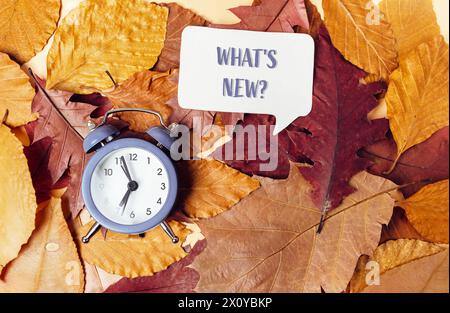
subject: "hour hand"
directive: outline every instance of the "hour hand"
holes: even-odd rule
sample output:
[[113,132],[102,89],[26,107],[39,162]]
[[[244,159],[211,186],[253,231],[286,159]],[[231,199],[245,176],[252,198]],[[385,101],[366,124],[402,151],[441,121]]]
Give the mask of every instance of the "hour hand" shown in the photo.
[[134,181],[133,180],[132,178],[125,160],[124,156],[121,156],[120,159],[120,163],[121,167],[129,181],[130,182]]

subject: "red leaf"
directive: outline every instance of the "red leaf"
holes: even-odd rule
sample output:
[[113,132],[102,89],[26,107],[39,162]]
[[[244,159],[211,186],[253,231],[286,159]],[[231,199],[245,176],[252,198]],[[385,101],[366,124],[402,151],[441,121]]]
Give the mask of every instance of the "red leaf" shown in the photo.
[[[97,107],[86,103],[71,102],[70,99],[74,94],[61,91],[46,91],[58,109],[58,111],[45,96],[42,90],[39,87],[37,93],[33,101],[32,110],[39,113],[39,119],[26,125],[27,132],[33,144],[47,137],[51,137],[52,143],[49,150],[41,149],[42,154],[41,157],[48,153],[48,171],[52,186],[55,184],[68,172],[70,176],[70,181],[67,192],[63,195],[63,200],[68,206],[73,218],[76,217],[83,206],[83,202],[80,190],[82,173],[87,160],[87,157],[83,150],[82,145],[83,135],[88,133],[87,122],[90,115]],[[41,87],[44,81],[40,81]],[[34,151],[33,155],[36,156]]]
[[303,0],[262,0],[260,4],[255,6],[240,6],[229,10],[242,20],[239,23],[231,25],[213,25],[213,27],[221,28],[257,31],[280,32],[294,32],[294,26],[300,26],[305,29],[309,29],[309,24],[305,5]]
[[206,240],[202,240],[196,244],[188,256],[180,261],[173,264],[163,271],[159,272],[152,276],[144,277],[140,277],[132,279],[128,278],[123,278],[105,290],[105,293],[119,293],[123,292],[146,293],[191,293],[196,286],[200,277],[196,271],[188,266],[192,263],[195,257],[203,251],[206,246]]
[[392,165],[397,154],[397,148],[395,142],[392,138],[387,139],[374,144],[362,151],[361,155],[374,162],[374,163],[369,169],[373,174],[385,177],[400,185],[411,183],[417,183],[402,189],[404,196],[408,197],[415,193],[427,184],[443,180],[449,178],[449,127],[445,127],[437,132],[426,141],[407,150],[400,158],[393,172],[388,175],[384,174]]

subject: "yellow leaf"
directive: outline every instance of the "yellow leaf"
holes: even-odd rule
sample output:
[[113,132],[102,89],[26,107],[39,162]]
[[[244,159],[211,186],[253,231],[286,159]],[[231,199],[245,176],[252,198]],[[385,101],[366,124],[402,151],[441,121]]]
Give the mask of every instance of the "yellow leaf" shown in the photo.
[[376,77],[387,79],[392,71],[398,66],[396,47],[395,41],[391,27],[378,13],[372,1],[362,0],[323,0],[323,7],[325,18],[324,22],[330,34],[333,43],[346,59]]
[[61,0],[2,0],[0,10],[0,51],[8,54],[14,59],[20,63],[24,63],[31,59],[37,53],[42,50],[48,40],[56,29],[60,11],[61,4]]
[[84,261],[97,266],[110,273],[132,278],[142,276],[149,276],[155,273],[163,270],[173,263],[185,257],[188,254],[182,249],[182,244],[189,232],[184,225],[176,221],[170,221],[169,223],[174,232],[180,239],[179,244],[173,244],[170,239],[164,232],[161,227],[157,227],[146,233],[143,238],[133,235],[120,234],[108,231],[105,239],[100,233],[96,235],[86,244],[81,243],[81,237],[88,231],[92,224],[87,224],[77,229],[77,238],[79,242],[80,250],[81,255]]
[[184,205],[183,209],[188,216],[196,218],[208,218],[219,214],[229,209],[260,186],[259,181],[248,176],[218,161],[212,160],[196,160],[179,163],[180,191],[180,200]]
[[390,128],[397,145],[397,157],[391,168],[391,172],[402,153],[413,146],[426,140],[438,130],[449,125],[449,53],[448,46],[440,36],[431,41],[420,45],[401,60],[399,69],[392,73],[386,97],[387,109],[387,116],[390,122]]
[[437,23],[436,16],[434,12],[432,0],[383,0],[379,5],[381,11],[386,21],[390,24],[397,42],[397,47],[400,59],[404,57],[422,43],[427,42],[440,35],[440,28]]
[[407,199],[400,202],[398,205],[403,208],[406,212],[408,219],[417,231],[425,238],[434,242],[447,243],[449,242],[449,180],[445,180],[440,182],[426,186],[416,193]]
[[[170,106],[166,104],[168,100],[177,95],[177,89],[178,85],[176,80],[171,79],[173,75],[169,72],[161,73],[146,70],[135,74],[127,80],[109,92],[103,92],[110,100],[115,108],[143,108],[153,110],[159,112],[167,123],[169,117],[172,111]],[[126,112],[119,115],[121,119],[129,123],[131,129],[140,132],[145,132],[149,127],[153,126],[160,125],[159,119],[148,114],[131,112]]]
[[63,215],[60,198],[51,198],[47,206],[39,211],[37,215],[36,222],[37,226],[32,235],[29,241],[22,249],[18,258],[9,264],[5,269],[4,274],[0,283],[0,292],[31,292],[35,293],[50,292],[82,292],[84,288],[84,272],[78,254],[77,249]]
[[23,148],[19,140],[13,135],[8,127],[0,124],[0,174],[2,183],[0,189],[0,274],[5,265],[18,256],[21,246],[27,242],[35,226],[36,202],[35,194],[25,155],[23,153]]
[[5,54],[0,52],[0,122],[6,115],[6,124],[12,127],[20,126],[34,120],[37,116],[31,112],[31,105],[35,92],[29,81],[28,76],[22,71],[18,65],[14,62]]
[[91,93],[93,88],[100,90],[105,90],[114,86],[105,71],[109,71],[116,82],[121,82],[127,79],[134,73],[151,68],[156,62],[164,44],[168,14],[168,9],[142,0],[130,1],[102,0],[89,0],[81,3],[79,7],[70,12],[62,21],[55,34],[55,38],[50,50],[47,60],[48,68],[48,76],[47,85],[49,89],[57,89],[80,93]]
[[357,270],[350,283],[349,288],[351,292],[442,292],[448,289],[448,246],[435,244],[418,240],[401,239],[393,241],[389,241],[380,246],[376,249],[372,258],[367,258],[358,264]]

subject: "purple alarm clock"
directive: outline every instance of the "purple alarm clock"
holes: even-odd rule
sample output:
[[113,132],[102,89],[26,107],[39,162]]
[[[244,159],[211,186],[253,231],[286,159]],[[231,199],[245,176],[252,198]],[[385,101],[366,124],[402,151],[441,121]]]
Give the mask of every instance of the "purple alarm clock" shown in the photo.
[[[86,153],[96,152],[94,156],[90,159],[84,171],[82,179],[82,193],[87,210],[96,221],[94,225],[82,239],[84,243],[88,243],[90,239],[102,226],[111,231],[128,234],[142,234],[156,226],[160,225],[175,244],[179,240],[165,221],[175,204],[178,191],[178,181],[175,167],[167,152],[169,151],[174,139],[170,135],[170,128],[165,126],[162,116],[158,112],[142,109],[118,109],[108,111],[99,125],[95,126],[84,140],[83,147]],[[116,139],[120,133],[119,129],[107,123],[108,116],[117,113],[130,111],[152,114],[158,116],[162,125],[148,129],[147,133],[157,141],[157,145],[141,139],[131,138]]]

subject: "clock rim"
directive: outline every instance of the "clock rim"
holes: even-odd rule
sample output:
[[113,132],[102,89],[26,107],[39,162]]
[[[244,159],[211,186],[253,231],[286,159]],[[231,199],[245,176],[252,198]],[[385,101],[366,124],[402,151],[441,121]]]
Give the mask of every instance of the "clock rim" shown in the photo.
[[[159,148],[153,144],[144,140],[135,138],[123,138],[111,142],[100,148],[88,162],[83,174],[82,181],[82,194],[86,208],[94,220],[104,227],[115,232],[127,234],[140,234],[154,228],[163,222],[171,212],[175,204],[178,194],[178,176],[172,160]],[[104,216],[94,203],[91,192],[91,180],[94,171],[99,162],[112,152],[124,148],[140,148],[152,153],[159,158],[161,162],[165,167],[168,174],[169,188],[166,201],[161,209],[155,216],[144,222],[134,225],[126,225],[115,222]]]

